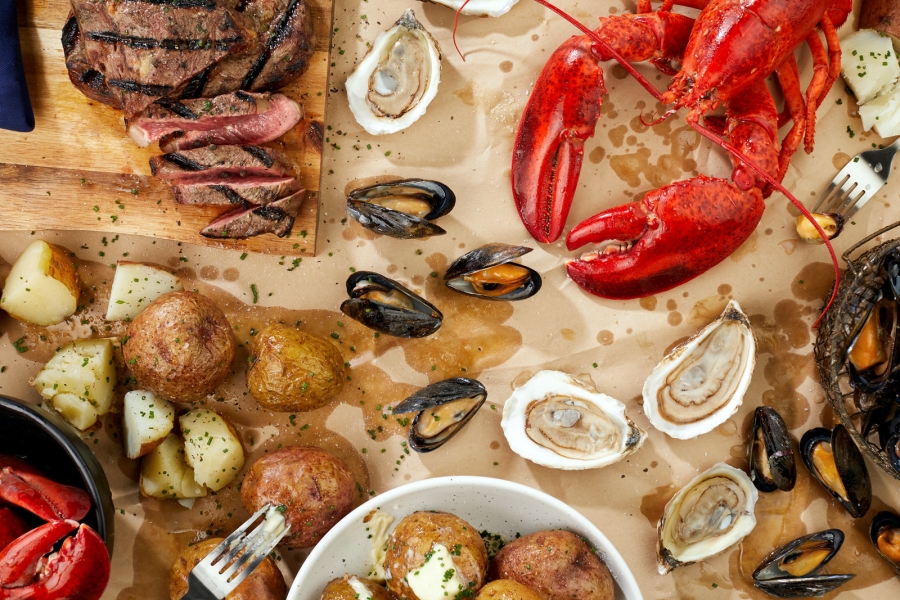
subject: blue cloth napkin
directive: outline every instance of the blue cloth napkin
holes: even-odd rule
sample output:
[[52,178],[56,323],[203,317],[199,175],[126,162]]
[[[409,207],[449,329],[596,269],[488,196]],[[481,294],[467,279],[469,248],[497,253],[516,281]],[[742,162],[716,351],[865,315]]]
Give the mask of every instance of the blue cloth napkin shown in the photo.
[[15,0],[0,0],[0,129],[24,132],[32,131],[35,126],[34,116],[25,77],[19,41]]

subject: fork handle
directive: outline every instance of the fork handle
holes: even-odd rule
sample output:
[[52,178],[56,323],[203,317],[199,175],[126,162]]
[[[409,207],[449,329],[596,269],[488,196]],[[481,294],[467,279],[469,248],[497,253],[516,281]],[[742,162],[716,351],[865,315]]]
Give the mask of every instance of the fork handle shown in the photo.
[[222,600],[222,598],[212,593],[197,579],[195,575],[191,572],[188,577],[188,590],[181,600]]

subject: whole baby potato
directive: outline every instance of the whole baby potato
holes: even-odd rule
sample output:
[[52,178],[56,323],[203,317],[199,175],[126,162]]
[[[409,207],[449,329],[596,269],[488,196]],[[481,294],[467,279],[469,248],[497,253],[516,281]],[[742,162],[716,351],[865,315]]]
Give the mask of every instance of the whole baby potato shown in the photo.
[[474,600],[544,600],[534,590],[522,584],[512,580],[501,579],[490,582],[480,589]]
[[[226,596],[225,600],[283,600],[286,596],[286,586],[282,575],[271,556],[267,556],[252,574]],[[224,538],[210,538],[189,547],[177,558],[173,565],[170,577],[169,590],[171,600],[180,600],[188,590],[188,576],[191,570],[213,550],[216,546],[222,542]]]
[[895,45],[900,37],[900,4],[895,0],[862,0],[859,15],[859,29],[873,29],[892,36],[895,38]]
[[[367,597],[370,600],[394,600],[393,596],[382,586],[371,580],[358,577],[345,575],[344,577],[335,579],[327,584],[322,593],[320,600],[365,600]],[[358,592],[353,585],[364,588],[365,592]]]
[[552,530],[533,533],[522,537],[504,546],[493,559],[490,571],[490,579],[511,579],[531,588],[544,600],[612,600],[615,594],[612,577],[608,569],[581,538],[571,532],[560,530]]
[[306,446],[293,446],[282,448],[263,456],[252,465],[241,486],[241,499],[244,507],[253,514],[267,504],[286,506],[285,519],[292,531],[282,540],[282,545],[291,548],[304,548],[312,546],[351,510],[356,487],[354,477],[346,463],[338,457],[321,448]]
[[232,329],[222,311],[209,299],[195,292],[177,291],[165,294],[152,302],[129,324],[123,348],[124,357],[140,388],[150,390],[166,400],[178,402],[187,402],[201,399],[211,392],[228,377],[235,355],[236,343]]
[[339,350],[330,341],[283,324],[273,324],[264,328],[254,337],[251,352],[255,359],[247,375],[248,388],[259,403],[270,410],[281,411],[310,411],[325,405],[341,390],[345,378],[344,361]]
[[[475,592],[484,584],[488,560],[484,543],[477,529],[459,517],[450,513],[434,511],[423,511],[410,514],[398,523],[388,539],[384,563],[387,588],[396,596],[410,600],[421,600],[414,590],[417,578],[428,571],[427,567],[437,564],[440,568],[434,570],[437,578],[423,581],[425,589],[433,589],[438,586],[447,585],[446,594],[453,599],[460,591],[449,586],[445,573],[450,573],[456,578],[464,593],[468,591]],[[447,555],[438,552],[438,545],[442,546]]]

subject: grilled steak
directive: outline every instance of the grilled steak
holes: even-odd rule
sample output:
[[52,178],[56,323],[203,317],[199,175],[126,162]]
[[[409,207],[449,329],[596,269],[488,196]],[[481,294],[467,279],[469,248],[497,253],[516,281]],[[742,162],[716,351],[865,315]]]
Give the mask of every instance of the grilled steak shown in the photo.
[[62,41],[68,74],[72,84],[87,97],[118,109],[122,109],[120,99],[113,95],[106,83],[105,76],[100,72],[93,68],[87,58],[77,21],[74,15],[71,11],[62,32]]
[[244,178],[223,180],[220,176],[195,180],[174,186],[176,201],[181,204],[208,205],[230,205],[243,206],[268,204],[297,192],[301,187],[298,179],[291,177],[261,177],[249,176]]
[[217,177],[224,181],[250,176],[281,177],[297,173],[297,166],[283,153],[273,149],[257,146],[210,146],[201,148],[169,153],[149,159],[152,174],[160,178],[179,184],[201,179],[206,180],[211,177]]
[[285,237],[290,234],[293,224],[305,197],[306,192],[302,190],[297,193],[264,206],[254,206],[247,208],[241,208],[227,212],[212,222],[199,233],[206,237],[224,239],[242,239],[266,233],[272,233],[280,237]]

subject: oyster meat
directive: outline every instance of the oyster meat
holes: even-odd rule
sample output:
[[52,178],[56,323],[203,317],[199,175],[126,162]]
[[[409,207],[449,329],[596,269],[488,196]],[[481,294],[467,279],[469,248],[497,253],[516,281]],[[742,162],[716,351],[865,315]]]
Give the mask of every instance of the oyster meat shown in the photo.
[[758,496],[758,492],[748,476],[743,472],[724,463],[718,463],[695,478],[676,494],[667,504],[657,526],[658,534],[657,549],[659,573],[664,575],[678,566],[688,565],[715,555],[737,543],[752,531],[756,523],[754,509]]
[[373,135],[393,133],[409,126],[424,114],[427,106],[436,95],[440,76],[441,53],[436,41],[416,19],[412,10],[408,9],[391,28],[377,37],[370,50],[346,81],[346,89],[350,108],[357,122]]
[[731,300],[718,318],[672,351],[654,368],[643,387],[644,410],[651,423],[658,429],[676,439],[690,439],[710,431],[727,420],[738,409],[749,386],[756,359],[757,350],[755,338],[748,319],[736,301]]
[[501,426],[512,450],[521,456],[539,465],[566,470],[578,470],[602,467],[615,462],[637,451],[648,435],[636,426],[625,414],[625,406],[617,400],[598,392],[592,387],[563,372],[544,370],[536,374],[524,385],[516,389],[504,405]]

